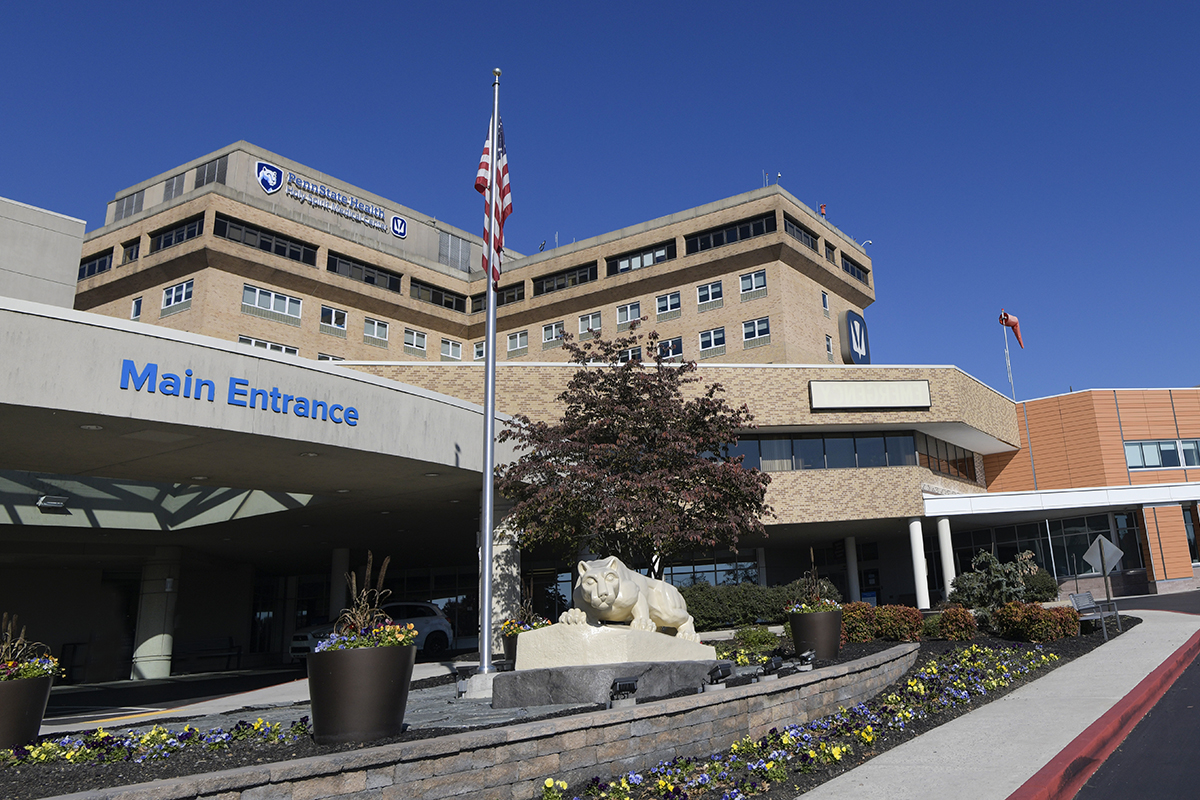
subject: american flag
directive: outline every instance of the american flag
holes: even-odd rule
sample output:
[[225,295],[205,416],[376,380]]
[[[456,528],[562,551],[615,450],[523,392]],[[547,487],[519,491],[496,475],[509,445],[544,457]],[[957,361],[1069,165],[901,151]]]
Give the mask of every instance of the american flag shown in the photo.
[[503,249],[503,228],[506,220],[512,211],[512,204],[502,118],[497,127],[497,147],[499,155],[496,169],[499,187],[495,200],[494,207],[489,208],[486,199],[489,186],[491,163],[490,141],[491,121],[489,121],[489,134],[485,142],[475,184],[476,190],[485,195],[484,250],[482,264],[485,272],[490,272],[494,289],[498,287],[500,275],[501,253]]

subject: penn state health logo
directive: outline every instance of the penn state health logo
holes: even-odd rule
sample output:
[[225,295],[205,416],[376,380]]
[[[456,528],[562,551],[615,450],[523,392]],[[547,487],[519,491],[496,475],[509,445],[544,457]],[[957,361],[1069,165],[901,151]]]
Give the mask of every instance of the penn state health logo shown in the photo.
[[258,161],[256,165],[256,177],[259,184],[266,194],[272,194],[279,190],[283,185],[283,171],[279,168],[266,162]]
[[406,234],[407,224],[405,219],[394,214],[391,219],[391,228],[393,235],[399,238],[405,238]]

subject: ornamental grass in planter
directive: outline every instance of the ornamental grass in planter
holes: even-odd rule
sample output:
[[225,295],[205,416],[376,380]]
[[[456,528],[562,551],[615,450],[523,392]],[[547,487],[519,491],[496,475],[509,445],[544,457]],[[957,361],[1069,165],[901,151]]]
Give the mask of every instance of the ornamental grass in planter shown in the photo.
[[343,611],[332,634],[317,644],[308,659],[309,686],[312,709],[313,738],[319,744],[366,742],[399,735],[403,730],[403,721],[416,652],[415,642],[418,632],[411,623],[405,626],[395,625],[380,606],[391,591],[382,588],[389,558],[384,558],[375,587],[371,587],[372,555],[369,551],[362,589],[351,572],[346,575],[354,604]]
[[839,594],[829,581],[818,577],[815,566],[801,581],[801,597],[785,607],[797,655],[814,650],[814,659],[827,660],[836,658],[840,649],[842,634],[842,609]]
[[0,750],[15,748],[35,738],[38,734],[54,678],[61,673],[58,661],[49,654],[49,648],[44,644],[26,640],[24,626],[16,633],[17,616],[6,613],[0,619]]

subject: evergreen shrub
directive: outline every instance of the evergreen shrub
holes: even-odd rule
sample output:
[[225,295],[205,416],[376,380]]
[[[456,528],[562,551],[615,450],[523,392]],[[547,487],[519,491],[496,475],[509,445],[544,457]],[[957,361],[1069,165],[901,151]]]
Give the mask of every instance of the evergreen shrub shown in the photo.
[[899,605],[886,605],[876,608],[875,613],[879,637],[886,640],[906,642],[913,641],[919,641],[924,624],[924,618],[920,611],[911,607]]
[[1047,602],[1057,600],[1059,592],[1059,584],[1048,571],[1039,567],[1035,573],[1024,576],[1025,592],[1025,600],[1032,602]]
[[[766,587],[750,583],[716,586],[700,583],[680,589],[698,631],[720,630],[758,624],[783,624],[787,621],[784,607],[807,596],[803,581],[799,580],[786,585]],[[821,577],[819,589],[821,596],[839,602],[841,595],[828,579]]]
[[875,607],[865,602],[852,602],[842,606],[843,641],[861,643],[873,641],[878,636],[878,629],[876,621]]
[[975,617],[970,611],[959,606],[948,606],[938,618],[938,632],[941,637],[950,641],[966,641],[972,639],[978,631],[978,627]]

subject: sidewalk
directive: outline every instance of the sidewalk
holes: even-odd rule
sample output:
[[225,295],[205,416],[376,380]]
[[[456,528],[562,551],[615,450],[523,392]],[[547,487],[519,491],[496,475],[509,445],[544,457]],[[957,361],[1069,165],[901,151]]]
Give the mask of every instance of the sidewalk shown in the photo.
[[945,800],[1004,800],[1012,795],[1168,659],[1200,629],[1200,617],[1164,611],[1130,610],[1145,621],[1093,652],[1066,664],[1001,698],[891,750],[803,795],[804,800],[820,800],[852,797],[856,800]]

